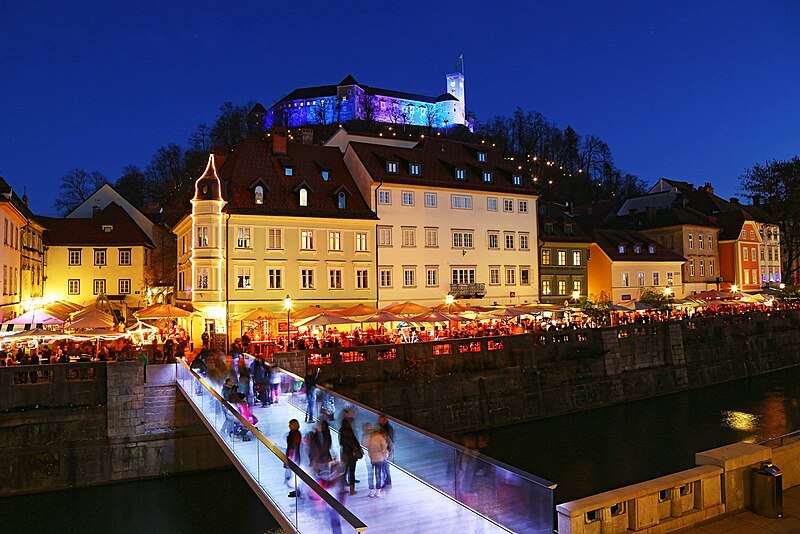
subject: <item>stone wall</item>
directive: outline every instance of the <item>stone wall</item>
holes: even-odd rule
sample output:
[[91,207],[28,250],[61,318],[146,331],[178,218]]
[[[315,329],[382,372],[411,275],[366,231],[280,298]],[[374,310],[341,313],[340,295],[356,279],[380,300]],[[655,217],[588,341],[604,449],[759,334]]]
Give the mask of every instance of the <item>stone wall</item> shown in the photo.
[[761,313],[583,331],[573,331],[471,340],[454,340],[406,345],[319,350],[275,355],[280,366],[304,377],[306,365],[321,368],[320,382],[331,381],[339,393],[428,430],[444,434],[482,429],[646,398],[738,379],[800,364],[800,316],[797,311],[779,311],[766,315]]
[[[67,488],[166,475],[182,472],[229,466],[229,461],[174,385],[175,365],[148,366],[147,370],[138,362],[105,364],[48,365],[25,367],[26,383],[18,368],[0,368],[0,383],[2,387],[0,427],[0,473],[0,496]],[[38,374],[36,384],[29,381],[32,370]]]

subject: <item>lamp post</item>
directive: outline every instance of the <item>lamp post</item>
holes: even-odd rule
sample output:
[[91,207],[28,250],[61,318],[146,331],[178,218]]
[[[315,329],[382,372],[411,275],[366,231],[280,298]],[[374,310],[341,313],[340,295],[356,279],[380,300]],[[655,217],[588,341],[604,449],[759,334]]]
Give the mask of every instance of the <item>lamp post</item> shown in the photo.
[[287,337],[286,350],[289,351],[290,333],[290,315],[292,307],[292,300],[288,294],[287,294],[284,300],[284,307],[286,311],[287,315]]
[[445,304],[447,305],[448,311],[449,312],[450,312],[451,308],[455,301],[455,297],[451,294],[447,294],[445,298]]

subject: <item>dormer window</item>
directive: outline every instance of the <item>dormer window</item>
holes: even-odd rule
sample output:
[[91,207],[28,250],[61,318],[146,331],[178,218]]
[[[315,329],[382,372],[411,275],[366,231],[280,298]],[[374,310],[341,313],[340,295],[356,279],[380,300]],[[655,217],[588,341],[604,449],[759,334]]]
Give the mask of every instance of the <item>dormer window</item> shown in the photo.
[[393,174],[397,174],[398,172],[398,162],[396,161],[387,161],[386,166],[387,173]]
[[105,233],[111,233],[113,229],[113,226],[111,225],[102,225],[101,228],[102,232]]
[[634,244],[634,254],[641,254],[642,249],[640,244],[636,244],[635,246]]
[[566,235],[574,235],[574,229],[572,224],[568,223],[564,225],[564,231]]
[[307,189],[303,188],[302,187],[299,191],[299,203],[301,207],[307,207],[308,205],[308,193]]
[[483,174],[483,181],[486,183],[491,183],[493,180],[492,172],[484,171]]
[[347,205],[347,200],[346,195],[344,191],[340,191],[338,194],[338,208],[341,209],[346,209]]
[[330,171],[328,170],[322,170],[321,173],[322,180],[328,182],[330,178]]
[[626,250],[626,248],[625,244],[619,244],[618,247],[618,253],[623,254],[625,254]]
[[522,185],[521,184],[521,176],[519,175],[513,175],[512,179],[513,185],[518,186]]
[[655,254],[655,248],[656,248],[654,244],[650,244],[649,246],[648,244],[648,253],[651,254]]
[[264,190],[263,186],[260,185],[255,187],[254,192],[254,200],[255,204],[260,205],[264,203]]
[[455,170],[455,179],[460,180],[465,180],[466,178],[466,173],[465,169],[457,168]]
[[548,235],[552,235],[554,232],[554,227],[553,223],[545,223],[545,234]]
[[421,168],[420,164],[415,163],[411,163],[409,167],[409,173],[413,176],[419,176],[421,173]]
[[284,172],[285,172],[285,176],[293,176],[293,167],[285,167]]
[[485,163],[487,160],[487,156],[486,152],[478,152],[477,155],[477,160],[480,162]]

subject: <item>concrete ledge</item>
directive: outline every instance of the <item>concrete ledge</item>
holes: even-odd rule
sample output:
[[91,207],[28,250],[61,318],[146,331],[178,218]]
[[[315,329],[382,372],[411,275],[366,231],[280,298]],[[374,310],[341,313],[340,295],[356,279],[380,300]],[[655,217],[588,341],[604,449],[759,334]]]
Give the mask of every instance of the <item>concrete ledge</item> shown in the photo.
[[697,465],[715,465],[723,468],[726,472],[731,471],[770,460],[771,454],[771,448],[750,443],[740,442],[695,454],[695,461]]

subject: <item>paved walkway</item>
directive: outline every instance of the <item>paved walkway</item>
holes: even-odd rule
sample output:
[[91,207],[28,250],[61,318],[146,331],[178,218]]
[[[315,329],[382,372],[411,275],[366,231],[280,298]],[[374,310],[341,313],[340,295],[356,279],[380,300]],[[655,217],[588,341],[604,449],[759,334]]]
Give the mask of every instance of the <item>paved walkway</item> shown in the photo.
[[682,534],[692,533],[697,534],[789,534],[800,533],[800,486],[796,486],[784,492],[784,517],[779,519],[764,518],[749,511],[720,519],[716,519],[696,527],[679,531]]

